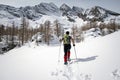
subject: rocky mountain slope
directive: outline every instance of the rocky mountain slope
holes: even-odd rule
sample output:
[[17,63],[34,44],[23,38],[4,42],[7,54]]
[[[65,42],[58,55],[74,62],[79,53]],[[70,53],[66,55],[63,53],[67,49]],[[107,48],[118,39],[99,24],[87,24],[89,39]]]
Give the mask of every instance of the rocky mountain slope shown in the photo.
[[[58,7],[53,3],[40,3],[40,4],[33,6],[29,6],[17,8],[12,6],[1,4],[0,5],[0,19],[6,18],[11,19],[19,18],[23,17],[27,17],[26,18],[31,20],[34,21],[41,19],[42,16],[47,15],[52,16],[50,15],[59,16],[67,16],[68,18],[72,18],[73,16],[77,16],[85,21],[93,21],[95,20],[100,21],[104,21],[107,17],[112,16],[119,16],[120,14],[120,13],[114,12],[98,6],[93,7],[90,9],[85,9],[80,7],[74,6],[72,8],[67,5],[68,4],[63,4],[59,7]],[[74,21],[75,23],[75,20],[68,20],[70,21]]]

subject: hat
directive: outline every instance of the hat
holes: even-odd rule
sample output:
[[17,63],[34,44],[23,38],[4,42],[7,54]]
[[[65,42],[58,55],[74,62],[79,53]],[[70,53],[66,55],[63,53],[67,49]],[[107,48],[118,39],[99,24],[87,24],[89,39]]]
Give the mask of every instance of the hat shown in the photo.
[[67,32],[65,33],[69,35],[69,31],[65,31]]

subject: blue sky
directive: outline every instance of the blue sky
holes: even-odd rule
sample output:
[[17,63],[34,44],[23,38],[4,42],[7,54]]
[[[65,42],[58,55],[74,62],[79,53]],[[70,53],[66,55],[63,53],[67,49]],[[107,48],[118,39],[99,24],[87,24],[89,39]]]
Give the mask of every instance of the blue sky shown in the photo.
[[64,3],[65,3],[71,7],[73,6],[77,6],[85,8],[89,8],[95,6],[100,6],[113,11],[118,12],[120,13],[120,0],[0,0],[0,4],[5,4],[17,7],[25,6],[29,6],[27,5],[32,6],[33,6],[38,4],[42,2],[48,2],[46,3],[52,2],[58,6],[58,7]]

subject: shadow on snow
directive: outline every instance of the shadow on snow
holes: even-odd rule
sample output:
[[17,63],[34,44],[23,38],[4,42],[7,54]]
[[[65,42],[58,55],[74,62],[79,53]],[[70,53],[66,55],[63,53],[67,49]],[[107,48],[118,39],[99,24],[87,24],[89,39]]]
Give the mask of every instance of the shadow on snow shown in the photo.
[[72,59],[70,60],[75,60],[75,62],[85,62],[92,61],[96,59],[96,57],[99,57],[97,56],[90,56],[92,57],[82,58]]

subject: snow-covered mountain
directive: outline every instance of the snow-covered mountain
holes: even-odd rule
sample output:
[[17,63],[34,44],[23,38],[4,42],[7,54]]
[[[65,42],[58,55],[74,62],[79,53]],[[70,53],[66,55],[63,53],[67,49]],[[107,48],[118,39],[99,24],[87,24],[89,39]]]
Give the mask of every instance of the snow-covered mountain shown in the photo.
[[5,21],[8,21],[9,24],[9,21],[15,21],[19,18],[26,17],[28,19],[34,21],[32,22],[39,20],[44,16],[47,15],[45,16],[50,16],[52,15],[60,17],[65,16],[67,16],[68,19],[67,20],[71,22],[76,22],[75,18],[72,17],[76,16],[80,18],[85,21],[97,20],[98,21],[103,21],[107,18],[111,16],[112,16],[116,17],[120,15],[120,14],[109,10],[103,8],[98,6],[96,6],[90,9],[85,9],[80,7],[74,6],[72,8],[67,5],[68,4],[63,4],[59,7],[58,7],[53,3],[40,3],[40,4],[33,6],[29,6],[17,8],[12,6],[1,4],[0,5],[0,19],[1,19],[3,20],[0,20],[0,21],[2,25],[2,21],[4,23],[4,20],[3,19],[8,19],[6,20]]
[[115,16],[116,16],[116,17],[120,15],[120,14],[109,10],[103,8],[99,6],[95,6],[95,7],[90,8],[92,9],[87,9],[84,14],[85,16],[86,14],[86,19],[89,20],[100,21],[104,21],[104,19],[107,19],[105,18],[112,16],[110,15]]
[[29,19],[33,20],[38,19],[40,19],[42,15],[51,15],[49,14],[54,15],[60,15],[59,9],[55,4],[51,3],[40,3],[40,4],[33,6],[29,6],[17,8],[7,5],[0,4],[0,13],[1,11],[0,16],[2,18],[6,18],[4,17],[8,18],[12,18],[10,19],[14,18],[18,17],[17,18],[23,17],[23,16],[28,18]]

